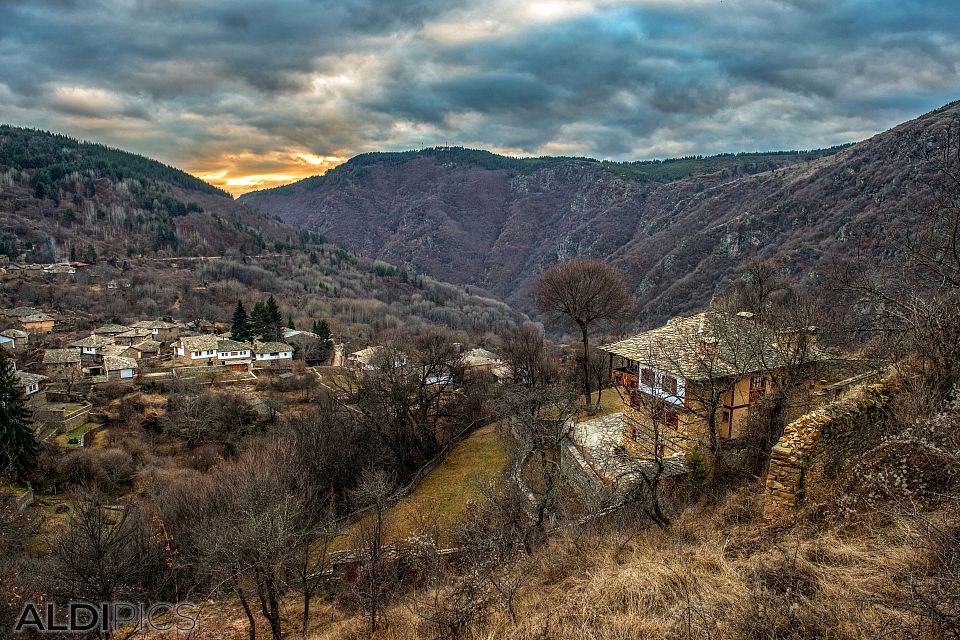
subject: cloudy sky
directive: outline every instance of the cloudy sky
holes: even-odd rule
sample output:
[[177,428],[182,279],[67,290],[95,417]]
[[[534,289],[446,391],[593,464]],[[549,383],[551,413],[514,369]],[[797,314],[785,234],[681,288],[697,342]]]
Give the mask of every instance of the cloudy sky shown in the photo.
[[230,0],[0,0],[0,122],[49,129],[135,151],[180,167],[237,193],[313,175],[360,152],[455,144],[521,155],[564,154],[627,160],[732,151],[819,147],[858,140],[960,97],[960,2],[956,0],[381,0]]

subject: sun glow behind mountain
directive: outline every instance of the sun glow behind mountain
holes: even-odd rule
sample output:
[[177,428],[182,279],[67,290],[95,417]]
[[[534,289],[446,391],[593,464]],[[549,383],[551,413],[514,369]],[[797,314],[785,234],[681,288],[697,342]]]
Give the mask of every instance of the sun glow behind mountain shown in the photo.
[[346,161],[347,157],[319,155],[304,151],[289,153],[270,154],[266,157],[227,155],[217,157],[213,157],[203,161],[202,168],[193,168],[189,172],[198,177],[237,196],[253,190],[267,189],[296,181],[308,177],[321,174]]

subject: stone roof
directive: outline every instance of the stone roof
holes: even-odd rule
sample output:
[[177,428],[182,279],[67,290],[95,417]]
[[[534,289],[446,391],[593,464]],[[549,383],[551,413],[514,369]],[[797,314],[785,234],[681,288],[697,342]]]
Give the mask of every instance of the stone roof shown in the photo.
[[95,334],[93,334],[82,339],[69,344],[70,347],[102,348],[116,343],[113,337]]
[[139,351],[147,353],[158,353],[161,347],[161,343],[157,341],[151,340],[146,340],[133,346],[133,348]]
[[123,333],[130,330],[129,326],[114,324],[107,324],[97,328],[93,332],[94,334],[107,335],[114,335]]
[[168,322],[161,320],[142,320],[129,325],[133,328],[150,329],[170,329],[178,327],[177,323]]
[[73,348],[71,349],[49,349],[45,350],[43,358],[43,364],[69,364],[78,363],[82,360],[79,348]]
[[121,333],[116,335],[117,338],[144,338],[147,336],[152,335],[152,331],[150,329],[142,328],[133,328]]
[[293,352],[293,347],[288,344],[280,342],[255,342],[254,347],[254,352],[258,354],[284,352]]
[[358,351],[354,352],[349,355],[349,359],[358,361],[364,364],[368,364],[385,348],[381,346],[370,346]]
[[4,312],[7,317],[21,317],[38,313],[40,311],[32,307],[19,306],[21,307],[17,307],[9,309]]
[[45,322],[54,321],[55,319],[51,316],[42,312],[38,312],[40,313],[36,313],[23,316],[20,317],[20,321],[23,323],[34,322]]
[[104,356],[103,361],[104,367],[106,371],[113,371],[125,369],[138,369],[138,364],[135,358],[120,356]]
[[248,343],[237,341],[230,339],[219,339],[216,347],[218,351],[243,351],[252,349],[252,345]]
[[283,337],[288,339],[291,338],[307,338],[316,340],[320,340],[320,336],[315,333],[307,331],[287,328],[283,328]]
[[16,375],[21,385],[29,385],[41,382],[48,379],[48,377],[44,375],[31,373],[17,370]]
[[0,331],[0,335],[11,338],[16,339],[21,339],[29,337],[29,332],[19,329],[11,328]]
[[[694,316],[674,318],[663,326],[608,345],[600,346],[601,350],[693,380],[739,375],[784,366],[792,356],[790,350],[791,332],[777,334],[758,324],[749,313],[733,314],[717,312],[705,312]],[[815,346],[808,346],[803,361],[810,362],[828,359],[830,355]],[[807,327],[803,331],[810,335],[815,333],[816,327]]]
[[482,348],[475,348],[465,353],[463,357],[463,363],[465,367],[471,367],[489,365],[495,365],[501,363],[501,357],[490,351]]
[[124,354],[128,351],[130,347],[126,345],[119,345],[114,344],[102,347],[102,355],[107,356],[119,356]]
[[189,352],[195,351],[216,350],[219,338],[216,335],[208,334],[184,337],[180,338],[180,342],[184,349]]

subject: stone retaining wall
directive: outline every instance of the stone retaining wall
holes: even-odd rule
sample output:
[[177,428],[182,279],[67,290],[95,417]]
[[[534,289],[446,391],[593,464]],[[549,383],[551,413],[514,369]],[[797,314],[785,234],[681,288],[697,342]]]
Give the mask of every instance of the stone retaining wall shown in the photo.
[[787,426],[783,435],[772,449],[764,503],[764,518],[771,519],[786,515],[802,503],[809,489],[826,480],[836,477],[848,462],[856,460],[857,456],[876,445],[890,397],[891,382],[883,382],[865,387],[848,399],[839,401],[804,415]]

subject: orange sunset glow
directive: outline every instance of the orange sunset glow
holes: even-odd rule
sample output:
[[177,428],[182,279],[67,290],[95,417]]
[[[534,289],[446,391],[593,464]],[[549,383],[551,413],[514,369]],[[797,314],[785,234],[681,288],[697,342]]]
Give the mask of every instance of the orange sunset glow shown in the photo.
[[346,157],[335,155],[319,155],[306,151],[295,151],[259,156],[252,154],[224,154],[196,162],[188,171],[192,174],[230,193],[235,197],[254,190],[267,189],[287,184],[309,177],[322,174],[346,161]]

